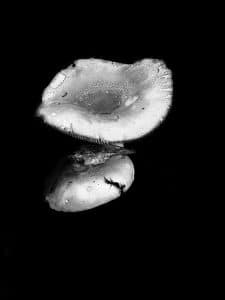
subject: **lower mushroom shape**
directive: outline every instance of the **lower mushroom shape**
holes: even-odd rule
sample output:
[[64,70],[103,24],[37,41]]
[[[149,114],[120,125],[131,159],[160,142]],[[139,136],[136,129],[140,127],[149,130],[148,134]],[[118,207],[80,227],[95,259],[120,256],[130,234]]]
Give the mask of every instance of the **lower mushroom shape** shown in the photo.
[[111,149],[101,147],[101,151],[97,152],[90,152],[88,147],[84,153],[76,153],[68,158],[62,169],[62,165],[54,172],[46,199],[51,207],[56,210],[75,212],[76,211],[86,210],[101,205],[119,197],[123,193],[129,189],[134,179],[134,167],[132,162],[126,154],[131,152],[126,150],[115,147],[116,151],[112,153]]

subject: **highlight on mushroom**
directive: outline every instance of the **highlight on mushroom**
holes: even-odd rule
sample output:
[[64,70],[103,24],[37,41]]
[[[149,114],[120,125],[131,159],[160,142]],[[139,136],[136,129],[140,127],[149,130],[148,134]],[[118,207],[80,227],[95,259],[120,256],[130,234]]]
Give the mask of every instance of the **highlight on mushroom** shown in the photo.
[[[164,119],[168,113],[172,102],[172,74],[163,61],[152,59],[146,59],[130,64],[125,64],[92,58],[76,60],[72,65],[58,73],[43,92],[41,104],[37,111],[37,115],[41,117],[49,125],[63,132],[71,135],[75,138],[80,139],[92,144],[84,144],[83,149],[73,154],[64,169],[57,173],[58,178],[45,198],[52,209],[65,211],[78,211],[93,208],[117,198],[129,189],[134,180],[134,166],[128,155],[133,152],[124,148],[124,143],[141,138],[156,128]],[[102,144],[100,148],[94,148],[94,144]]]

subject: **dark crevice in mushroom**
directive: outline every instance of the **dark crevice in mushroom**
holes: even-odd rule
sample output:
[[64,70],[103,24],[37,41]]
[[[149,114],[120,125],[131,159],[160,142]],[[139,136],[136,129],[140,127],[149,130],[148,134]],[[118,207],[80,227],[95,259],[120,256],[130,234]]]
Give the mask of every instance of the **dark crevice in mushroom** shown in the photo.
[[61,96],[64,97],[68,95],[68,93],[66,92]]
[[124,193],[124,189],[126,185],[122,184],[119,183],[114,181],[110,178],[109,179],[105,177],[104,178],[105,183],[109,184],[114,186],[120,190],[120,194]]

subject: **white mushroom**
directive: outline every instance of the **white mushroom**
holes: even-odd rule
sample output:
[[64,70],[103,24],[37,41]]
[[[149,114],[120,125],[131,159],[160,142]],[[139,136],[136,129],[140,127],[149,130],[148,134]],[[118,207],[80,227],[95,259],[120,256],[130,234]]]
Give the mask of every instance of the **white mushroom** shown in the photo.
[[55,174],[58,178],[56,183],[51,190],[51,192],[47,195],[46,199],[49,203],[51,208],[62,211],[73,212],[90,209],[108,202],[119,197],[122,193],[127,191],[131,185],[134,179],[134,167],[132,162],[128,156],[116,155],[109,158],[108,157],[104,163],[102,163],[90,165],[86,168],[75,163],[67,166],[61,174]]
[[76,135],[93,141],[98,140],[111,143],[136,139],[152,131],[164,118],[167,114],[171,105],[172,91],[172,84],[171,73],[162,61],[147,59],[137,62],[132,65],[115,63],[96,59],[85,59],[75,62],[75,67],[70,67],[60,72],[52,81],[43,93],[42,104],[37,113],[42,116],[46,122],[59,129],[76,134]]
[[151,132],[166,116],[171,105],[172,97],[172,83],[171,72],[162,61],[147,59],[137,62],[132,65],[117,63],[95,59],[83,59],[76,61],[73,65],[57,74],[43,93],[42,103],[37,112],[48,124],[55,127],[76,137],[103,144],[99,150],[92,151],[92,147],[77,152],[70,157],[71,161],[66,167],[56,174],[57,179],[47,194],[46,199],[52,209],[63,211],[74,212],[93,208],[117,198],[129,189],[134,179],[134,165],[128,156],[131,152],[122,147],[126,141],[137,139]]

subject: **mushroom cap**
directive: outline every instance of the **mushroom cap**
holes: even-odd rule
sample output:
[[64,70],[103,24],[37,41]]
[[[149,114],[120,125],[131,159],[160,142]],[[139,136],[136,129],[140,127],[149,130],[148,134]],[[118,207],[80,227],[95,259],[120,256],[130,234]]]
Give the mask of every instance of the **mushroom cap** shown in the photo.
[[149,133],[164,119],[168,112],[172,101],[172,85],[171,72],[162,61],[149,59],[145,59],[130,65],[112,62],[96,59],[83,59],[75,62],[75,67],[71,66],[57,74],[45,90],[42,97],[42,104],[38,110],[38,115],[42,116],[47,123],[61,130],[92,141],[99,141],[112,143],[119,142],[123,142],[136,139]]
[[111,157],[103,163],[87,167],[80,167],[76,164],[70,164],[61,174],[57,174],[57,181],[55,186],[47,196],[46,199],[52,209],[60,211],[73,212],[90,209],[98,206],[120,197],[121,193],[127,191],[130,187],[134,179],[134,167],[132,162],[128,156],[117,155]]

